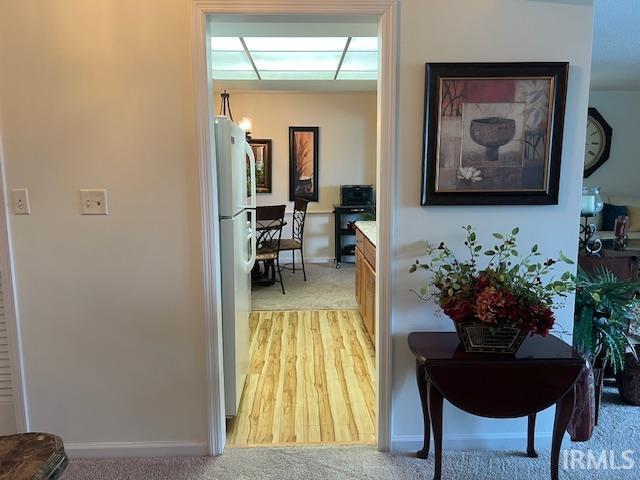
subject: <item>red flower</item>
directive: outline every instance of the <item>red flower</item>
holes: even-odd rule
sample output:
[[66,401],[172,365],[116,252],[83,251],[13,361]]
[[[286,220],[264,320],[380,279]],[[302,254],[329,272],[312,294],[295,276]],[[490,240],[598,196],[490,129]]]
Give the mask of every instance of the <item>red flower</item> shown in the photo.
[[530,330],[545,337],[553,327],[555,322],[553,311],[548,306],[540,304],[538,305],[531,306],[529,310],[533,321]]
[[477,297],[475,303],[477,318],[486,323],[497,323],[497,319],[498,315],[502,310],[505,304],[504,295],[493,287],[486,287]]
[[459,323],[472,317],[473,315],[473,308],[471,302],[456,296],[448,297],[441,305],[445,314],[451,318],[454,322]]
[[480,292],[486,288],[492,286],[492,282],[490,278],[485,275],[480,275],[477,280],[476,287],[476,291]]

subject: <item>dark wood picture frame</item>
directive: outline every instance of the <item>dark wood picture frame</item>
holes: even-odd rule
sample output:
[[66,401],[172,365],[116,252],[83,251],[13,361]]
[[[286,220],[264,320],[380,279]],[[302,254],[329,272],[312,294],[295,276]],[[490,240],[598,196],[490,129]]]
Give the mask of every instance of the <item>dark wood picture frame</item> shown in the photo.
[[588,107],[588,117],[592,117],[600,126],[604,133],[606,142],[602,154],[596,163],[586,169],[584,169],[583,178],[587,178],[593,174],[598,169],[609,159],[610,155],[613,131],[610,125],[595,107]]
[[319,185],[318,176],[319,152],[319,127],[293,126],[289,128],[289,163],[290,167],[289,176],[289,194],[291,202],[297,197],[316,202],[318,201],[318,189]]
[[[272,139],[254,139],[252,138],[247,140],[253,151],[256,158],[256,193],[272,193]],[[256,154],[256,149],[253,147],[260,147],[264,148],[263,157],[264,173],[260,179],[258,169],[259,165],[258,158]]]
[[[425,97],[421,205],[548,205],[557,204],[558,200],[564,121],[569,64],[565,62],[511,62],[507,63],[425,63]],[[438,180],[440,131],[441,87],[443,79],[450,80],[466,80],[470,81],[487,79],[498,80],[550,80],[548,104],[548,119],[544,147],[544,175],[543,188],[537,189],[473,190],[439,191],[436,184]],[[526,148],[526,130],[523,134],[522,148]],[[460,98],[459,109],[465,106]],[[524,172],[524,159],[521,168]],[[464,168],[460,160],[460,169]],[[459,153],[462,157],[462,146]]]

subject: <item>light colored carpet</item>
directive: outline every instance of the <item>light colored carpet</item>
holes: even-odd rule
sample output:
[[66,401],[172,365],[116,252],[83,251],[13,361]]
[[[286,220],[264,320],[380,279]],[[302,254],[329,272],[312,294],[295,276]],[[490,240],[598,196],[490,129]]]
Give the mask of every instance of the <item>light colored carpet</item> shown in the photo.
[[[397,456],[380,453],[369,447],[337,447],[246,448],[230,449],[220,457],[93,460],[73,460],[62,480],[163,480],[308,479],[350,480],[355,479],[431,479],[433,475],[433,457],[425,461],[409,456]],[[584,452],[591,448],[597,456],[604,450],[613,450],[620,464],[620,451],[633,449],[636,466],[630,470],[562,470],[562,453],[560,479],[573,480],[639,480],[640,473],[640,408],[621,404],[611,388],[605,393],[600,425],[590,442],[569,445]],[[514,451],[472,451],[444,452],[443,478],[449,480],[536,480],[549,478],[549,450],[539,450],[540,458],[530,459],[524,456],[524,445],[514,445]]]
[[358,308],[355,298],[355,270],[353,265],[344,264],[338,270],[332,262],[323,264],[306,264],[307,282],[303,280],[302,271],[297,268],[295,275],[291,271],[281,270],[286,293],[282,294],[279,283],[266,287],[255,285],[252,290],[252,310],[266,311],[299,310],[349,310]]

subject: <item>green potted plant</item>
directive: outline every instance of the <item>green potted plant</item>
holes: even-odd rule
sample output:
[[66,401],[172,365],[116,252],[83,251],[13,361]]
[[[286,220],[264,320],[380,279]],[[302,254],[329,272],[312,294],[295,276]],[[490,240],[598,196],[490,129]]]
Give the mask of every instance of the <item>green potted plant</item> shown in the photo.
[[593,274],[580,269],[577,276],[576,287],[576,316],[574,328],[574,343],[586,358],[605,367],[609,365],[613,368],[614,374],[623,369],[625,364],[625,354],[628,348],[634,349],[628,334],[629,321],[635,314],[635,310],[640,304],[635,295],[640,289],[640,283],[631,281],[621,281],[611,272],[603,268],[599,268]]
[[553,307],[558,298],[566,296],[574,287],[572,272],[565,272],[558,278],[553,276],[553,269],[557,262],[574,263],[561,253],[558,261],[550,258],[543,261],[537,261],[541,254],[536,244],[525,255],[520,255],[517,244],[518,227],[514,228],[509,234],[494,233],[495,245],[485,249],[479,243],[477,235],[472,226],[465,226],[466,238],[464,244],[470,255],[466,260],[458,259],[452,250],[442,242],[437,246],[426,245],[427,261],[416,260],[409,272],[426,271],[429,275],[429,279],[416,294],[423,300],[435,299],[446,315],[453,320],[462,344],[467,352],[500,353],[516,353],[527,334],[546,335],[553,328],[555,321]]
[[[589,366],[584,375],[593,377],[594,389],[583,386],[579,397],[575,416],[584,415],[590,407],[587,403],[593,403],[595,412],[593,423],[595,427],[598,423],[599,409],[605,370],[610,366],[614,375],[619,373],[624,369],[628,350],[636,355],[628,333],[629,321],[634,315],[639,303],[636,297],[636,292],[640,291],[640,284],[632,281],[621,281],[607,269],[600,268],[591,273],[579,269],[576,282],[576,300],[574,331],[574,345],[587,359]],[[590,437],[589,427],[586,418],[576,420],[582,426],[570,434],[583,440]],[[589,381],[588,377],[581,379],[582,385]]]

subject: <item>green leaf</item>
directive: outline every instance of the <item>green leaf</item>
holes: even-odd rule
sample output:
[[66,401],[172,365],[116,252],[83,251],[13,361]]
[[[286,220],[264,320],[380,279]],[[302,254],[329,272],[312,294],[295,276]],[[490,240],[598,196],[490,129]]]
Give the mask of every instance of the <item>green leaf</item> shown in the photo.
[[519,232],[519,227],[515,227],[512,231],[512,235],[516,236]]
[[512,249],[511,252],[512,255],[517,256],[519,255],[518,251],[514,249]]
[[538,250],[538,245],[536,244],[534,244],[531,250],[532,253],[536,253]]
[[495,255],[497,253],[493,250],[489,250],[483,253],[486,255],[489,256]]
[[573,265],[575,262],[567,257],[566,257],[562,251],[560,251],[560,260],[568,264],[569,264]]
[[476,247],[475,245],[474,252],[479,252],[482,248],[482,246],[481,245],[477,245]]
[[493,233],[493,236],[497,239],[502,239],[505,237],[500,233]]
[[475,232],[472,232],[469,237],[469,240],[473,242],[476,240],[477,236]]
[[417,269],[417,268],[416,264],[412,264],[414,265],[411,265],[409,272],[412,273],[414,273]]

